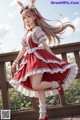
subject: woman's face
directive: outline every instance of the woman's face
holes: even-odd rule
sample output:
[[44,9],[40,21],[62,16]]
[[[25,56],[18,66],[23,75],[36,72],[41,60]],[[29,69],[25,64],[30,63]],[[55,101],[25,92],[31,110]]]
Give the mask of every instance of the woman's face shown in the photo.
[[34,23],[35,17],[31,15],[30,15],[28,12],[24,18],[24,21],[26,25],[26,26],[30,26]]

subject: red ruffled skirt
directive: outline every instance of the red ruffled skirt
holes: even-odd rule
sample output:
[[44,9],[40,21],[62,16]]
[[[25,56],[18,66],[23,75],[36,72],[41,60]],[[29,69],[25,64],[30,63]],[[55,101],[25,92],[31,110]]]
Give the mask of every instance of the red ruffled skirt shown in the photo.
[[[50,82],[55,81],[60,81],[64,82],[63,86],[63,90],[67,89],[70,84],[72,83],[76,76],[78,71],[77,64],[71,64],[65,61],[58,58],[55,54],[53,55],[48,52],[44,49],[38,49],[40,50],[35,50],[35,51],[29,54],[26,54],[23,59],[18,70],[14,75],[14,76],[10,82],[9,82],[16,90],[20,92],[26,96],[34,97],[38,97],[38,92],[33,90],[32,86],[30,82],[30,76],[41,73],[43,73],[42,81],[46,81]],[[53,96],[58,94],[59,93],[57,89],[51,90],[53,89],[45,89],[46,97],[53,95]]]

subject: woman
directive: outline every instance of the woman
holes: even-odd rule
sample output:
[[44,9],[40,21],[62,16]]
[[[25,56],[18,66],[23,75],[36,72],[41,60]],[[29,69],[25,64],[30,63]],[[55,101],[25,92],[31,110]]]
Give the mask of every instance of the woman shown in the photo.
[[72,83],[75,78],[77,74],[77,65],[75,64],[71,64],[66,61],[60,59],[55,56],[49,47],[46,43],[47,38],[51,43],[52,39],[54,40],[54,43],[56,43],[56,39],[60,44],[60,39],[59,35],[68,27],[71,27],[74,31],[74,26],[70,23],[65,23],[55,27],[50,25],[46,22],[46,19],[42,17],[38,10],[34,7],[35,0],[32,0],[32,5],[29,5],[25,7],[24,6],[21,2],[18,1],[18,3],[21,7],[22,8],[20,12],[22,14],[22,18],[24,23],[24,27],[27,32],[23,38],[22,43],[22,48],[13,64],[11,68],[11,71],[14,72],[15,68],[19,61],[22,57],[25,54],[24,58],[23,58],[19,68],[10,82],[10,83],[16,90],[20,92],[26,96],[34,97],[38,97],[39,99],[39,114],[40,112],[39,119],[37,120],[48,120],[48,116],[46,112],[46,97],[54,95],[57,95],[59,92],[61,96],[62,95],[64,90]]

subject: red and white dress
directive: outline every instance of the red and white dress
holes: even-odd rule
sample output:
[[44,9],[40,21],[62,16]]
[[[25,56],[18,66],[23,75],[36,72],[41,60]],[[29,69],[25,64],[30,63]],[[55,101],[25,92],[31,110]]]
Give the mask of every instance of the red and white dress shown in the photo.
[[[33,89],[31,84],[30,81],[29,77],[36,74],[41,73],[43,73],[42,81],[50,81],[48,82],[60,81],[64,82],[63,86],[63,90],[67,89],[70,84],[72,83],[75,78],[77,74],[78,68],[77,69],[77,64],[71,64],[66,61],[62,60],[59,58],[54,54],[53,55],[47,51],[46,51],[44,47],[40,45],[40,42],[43,40],[47,40],[45,34],[39,26],[37,26],[33,28],[31,32],[30,30],[23,39],[21,44],[27,48],[26,53],[21,63],[19,68],[12,79],[9,83],[18,91],[25,95],[26,96],[34,97],[38,97],[38,92],[34,90]],[[58,90],[57,89],[53,89],[50,88],[46,89],[45,90],[46,97],[59,94]]]

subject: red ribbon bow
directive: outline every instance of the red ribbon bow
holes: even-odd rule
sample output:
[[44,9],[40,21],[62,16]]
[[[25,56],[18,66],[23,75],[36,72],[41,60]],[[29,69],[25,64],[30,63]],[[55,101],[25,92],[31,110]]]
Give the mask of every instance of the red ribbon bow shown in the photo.
[[[31,10],[36,16],[40,21],[42,17],[38,15],[36,9],[34,10],[32,7]],[[29,9],[29,7],[27,5],[25,8],[20,11],[20,13],[21,15],[23,11],[27,9]]]

